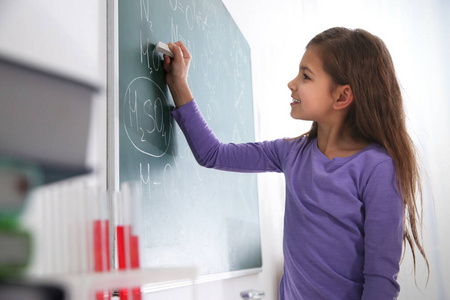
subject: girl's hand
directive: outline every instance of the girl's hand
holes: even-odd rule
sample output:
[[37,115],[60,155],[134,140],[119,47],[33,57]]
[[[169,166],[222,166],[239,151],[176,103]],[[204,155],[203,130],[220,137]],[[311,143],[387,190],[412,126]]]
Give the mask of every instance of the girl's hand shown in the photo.
[[175,57],[172,58],[164,54],[164,69],[166,72],[166,82],[169,87],[171,93],[176,106],[179,107],[193,100],[192,94],[189,88],[187,80],[191,58],[190,54],[182,42],[178,42],[174,43],[168,43],[169,48],[173,53]]

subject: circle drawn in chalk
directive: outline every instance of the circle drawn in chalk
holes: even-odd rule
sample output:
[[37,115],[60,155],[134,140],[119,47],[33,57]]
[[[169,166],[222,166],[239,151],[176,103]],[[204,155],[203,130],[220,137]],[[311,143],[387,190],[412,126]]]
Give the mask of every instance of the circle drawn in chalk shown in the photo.
[[137,77],[131,81],[126,90],[123,101],[122,116],[123,126],[129,140],[137,150],[147,155],[154,157],[162,157],[168,150],[171,140],[172,129],[170,111],[167,98],[160,87],[151,79],[145,77]]

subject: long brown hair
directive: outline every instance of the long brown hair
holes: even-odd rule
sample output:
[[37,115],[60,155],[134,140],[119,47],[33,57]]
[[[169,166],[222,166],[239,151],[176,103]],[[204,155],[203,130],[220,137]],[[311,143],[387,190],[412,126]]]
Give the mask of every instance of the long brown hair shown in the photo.
[[[389,153],[394,161],[397,177],[397,185],[404,204],[404,247],[408,243],[411,249],[414,265],[414,273],[416,273],[416,247],[422,255],[426,263],[429,277],[430,273],[430,267],[421,240],[423,217],[422,209],[418,209],[417,200],[422,208],[423,200],[419,167],[416,157],[416,149],[406,129],[404,108],[401,92],[391,57],[383,41],[379,38],[362,29],[354,30],[338,27],[329,29],[315,36],[308,44],[306,48],[315,47],[322,60],[324,71],[330,75],[334,84],[339,85],[349,84],[352,89],[354,100],[345,119],[346,125],[350,128],[353,138],[358,141],[373,142],[382,145]],[[317,137],[318,124],[313,122],[311,129],[306,135],[310,139]]]

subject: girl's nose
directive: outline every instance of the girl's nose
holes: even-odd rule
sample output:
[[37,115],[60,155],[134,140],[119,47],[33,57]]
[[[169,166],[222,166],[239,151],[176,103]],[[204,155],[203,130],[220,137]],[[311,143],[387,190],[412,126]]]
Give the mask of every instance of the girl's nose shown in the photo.
[[295,87],[294,80],[290,81],[288,84],[288,88],[292,91],[296,90],[295,89]]

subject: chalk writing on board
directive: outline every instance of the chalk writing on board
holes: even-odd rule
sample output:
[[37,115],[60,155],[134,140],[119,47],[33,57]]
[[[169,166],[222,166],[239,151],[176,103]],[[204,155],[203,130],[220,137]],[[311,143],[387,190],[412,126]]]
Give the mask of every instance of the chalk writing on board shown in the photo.
[[143,173],[142,163],[140,163],[140,182],[141,186],[140,191],[141,191],[141,195],[143,195],[144,187],[145,185],[148,189],[148,194],[149,198],[151,198],[150,181],[150,164],[147,164],[147,171],[146,173],[147,175],[145,179]]
[[[171,140],[172,126],[170,122],[170,111],[162,106],[168,101],[164,93],[161,89],[152,79],[145,77],[137,77],[131,81],[126,90],[123,105],[123,125],[126,133],[130,141],[138,151],[153,157],[161,157],[167,152]],[[151,89],[147,88],[150,84]],[[150,139],[153,143],[149,143]]]
[[150,10],[149,9],[149,0],[140,0],[140,11],[141,21],[143,21],[144,16],[146,20],[148,22],[150,22],[149,17]]

